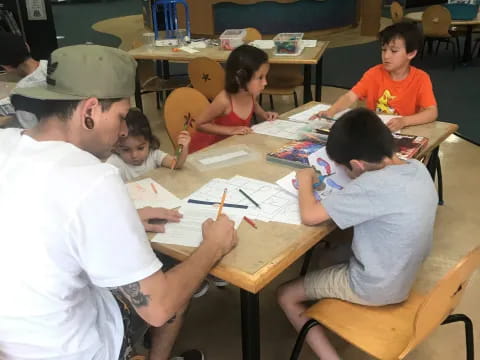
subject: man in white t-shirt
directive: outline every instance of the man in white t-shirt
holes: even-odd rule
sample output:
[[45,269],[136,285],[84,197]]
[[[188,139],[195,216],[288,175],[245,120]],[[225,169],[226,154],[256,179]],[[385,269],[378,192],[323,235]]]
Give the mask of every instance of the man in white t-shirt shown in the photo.
[[[134,94],[135,61],[122,50],[93,45],[78,45],[54,50],[49,61],[49,73],[45,85],[13,90],[17,94],[41,101],[38,125],[29,130],[11,129],[0,130],[0,281],[6,292],[0,298],[0,359],[30,359],[107,360],[128,358],[133,341],[141,337],[139,318],[154,326],[150,359],[167,359],[181,323],[181,312],[212,266],[234,247],[237,240],[232,221],[222,215],[218,221],[208,220],[203,225],[204,241],[189,258],[166,273],[162,273],[162,265],[151,249],[145,230],[159,230],[157,226],[149,223],[150,219],[161,218],[178,222],[181,216],[175,211],[147,208],[136,211],[116,168],[99,160],[108,156],[119,137],[127,134],[125,117],[130,107],[129,97]],[[185,353],[183,359],[203,359],[203,355],[196,350]]]
[[[36,86],[44,83],[47,75],[47,60],[42,60],[38,61],[32,58],[29,48],[22,37],[8,32],[0,32],[0,49],[3,49],[0,53],[0,67],[9,72],[14,73],[22,79],[15,86],[20,88]],[[19,124],[24,128],[30,128],[36,125],[38,120],[31,107],[22,97],[19,96],[11,101],[7,98],[0,100],[0,105],[5,113],[10,114],[14,114]]]

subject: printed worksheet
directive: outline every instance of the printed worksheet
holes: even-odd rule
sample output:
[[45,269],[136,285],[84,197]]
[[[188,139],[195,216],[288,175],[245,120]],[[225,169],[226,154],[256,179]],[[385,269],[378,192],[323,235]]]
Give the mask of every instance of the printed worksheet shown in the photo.
[[254,133],[262,134],[277,137],[294,140],[301,140],[303,131],[306,124],[302,123],[296,123],[296,122],[277,119],[273,121],[265,121],[255,125],[251,127]]
[[[187,246],[194,247],[198,247],[202,241],[202,224],[209,218],[215,220],[218,212],[218,208],[210,205],[190,204],[183,204],[179,211],[183,214],[181,221],[177,223],[170,222],[165,224],[165,232],[156,234],[151,241],[161,243]],[[245,210],[241,209],[227,208],[223,207],[222,212],[230,217],[235,223],[235,229],[237,229],[240,224],[245,213]]]
[[[300,224],[300,218],[297,199],[290,194],[282,190],[278,185],[237,175],[229,180],[221,179],[217,178],[212,180],[183,200],[194,199],[192,200],[220,202],[224,189],[228,189],[225,202],[227,204],[244,205],[248,206],[245,215],[253,219],[257,219],[263,221],[278,221],[293,224]],[[241,189],[260,206],[258,207],[239,191]]]
[[[314,115],[321,111],[325,111],[329,109],[331,105],[327,104],[319,104],[315,106],[302,112],[296,114],[289,117],[288,120],[298,122],[308,123],[312,120],[309,119]],[[350,109],[346,109],[336,114],[333,118],[336,119],[340,118],[343,114],[349,111],[350,111]]]

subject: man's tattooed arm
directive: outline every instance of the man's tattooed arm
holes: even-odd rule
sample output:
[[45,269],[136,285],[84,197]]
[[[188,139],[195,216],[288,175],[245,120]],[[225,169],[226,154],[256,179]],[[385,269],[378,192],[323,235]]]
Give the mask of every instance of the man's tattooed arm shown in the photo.
[[130,300],[131,304],[138,308],[144,306],[148,306],[150,301],[150,296],[147,294],[143,294],[141,290],[139,281],[129,284],[120,287],[120,289],[125,296]]

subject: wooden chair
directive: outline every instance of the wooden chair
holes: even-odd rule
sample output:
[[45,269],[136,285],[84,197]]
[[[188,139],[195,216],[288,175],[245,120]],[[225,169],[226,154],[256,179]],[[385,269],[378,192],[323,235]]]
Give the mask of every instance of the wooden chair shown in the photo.
[[188,65],[188,73],[192,86],[203,94],[211,101],[215,98],[216,95],[224,89],[225,79],[225,71],[221,65],[212,59],[205,57],[200,57],[192,60]]
[[460,301],[470,277],[475,270],[480,267],[480,247],[477,247],[468,254],[452,269],[425,295],[417,293],[413,291],[405,302],[399,304],[376,307],[359,305],[336,299],[323,299],[308,309],[305,314],[312,319],[305,324],[300,332],[290,359],[293,360],[298,358],[304,341],[309,329],[320,323],[360,349],[378,359],[384,360],[403,359],[419,344],[440,325],[460,321],[464,322],[466,339],[466,360],[474,360],[473,326],[471,320],[464,314],[451,314]]
[[393,23],[397,23],[402,22],[404,17],[404,13],[403,8],[399,2],[395,1],[394,0],[391,4],[390,10],[391,18],[393,22]]
[[[164,93],[166,91],[172,90],[176,88],[188,86],[190,82],[187,76],[173,76],[167,79],[164,79],[156,75],[155,64],[152,60],[137,60],[137,76],[139,77],[140,85],[140,94],[143,95],[149,93],[155,92],[156,94],[157,108],[160,108],[160,93]],[[132,49],[143,45],[143,43],[139,41],[134,41],[132,44]]]
[[[269,95],[270,103],[270,107],[274,109],[273,95],[293,95],[294,99],[295,107],[298,107],[298,99],[295,87],[303,85],[304,79],[302,69],[300,65],[278,64],[271,64],[267,78],[267,86],[262,93],[263,94]],[[247,33],[245,40],[249,42],[263,39],[261,34],[256,28],[246,28]],[[262,103],[262,94],[258,102]]]
[[428,41],[430,47],[434,41],[437,41],[436,54],[438,54],[439,47],[441,42],[446,43],[448,47],[454,38],[456,43],[457,44],[452,44],[452,52],[453,56],[452,67],[454,70],[460,54],[460,46],[458,37],[453,35],[450,31],[451,23],[451,15],[447,8],[440,5],[434,5],[428,7],[423,13],[422,18],[422,22],[424,37],[424,45],[421,51],[421,58],[423,59],[425,45]]
[[175,89],[167,98],[164,107],[164,116],[167,133],[174,147],[177,147],[177,139],[178,133],[186,128],[192,136],[195,132],[195,120],[204,110],[209,104],[208,99],[198,90],[188,87]]

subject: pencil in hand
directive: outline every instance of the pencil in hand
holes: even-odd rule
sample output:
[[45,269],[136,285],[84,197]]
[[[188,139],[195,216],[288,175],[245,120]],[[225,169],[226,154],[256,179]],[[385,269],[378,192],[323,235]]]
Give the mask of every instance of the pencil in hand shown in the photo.
[[217,216],[216,220],[219,220],[219,218],[222,212],[223,207],[225,202],[227,190],[227,188],[225,188],[223,193],[221,201],[219,205]]

